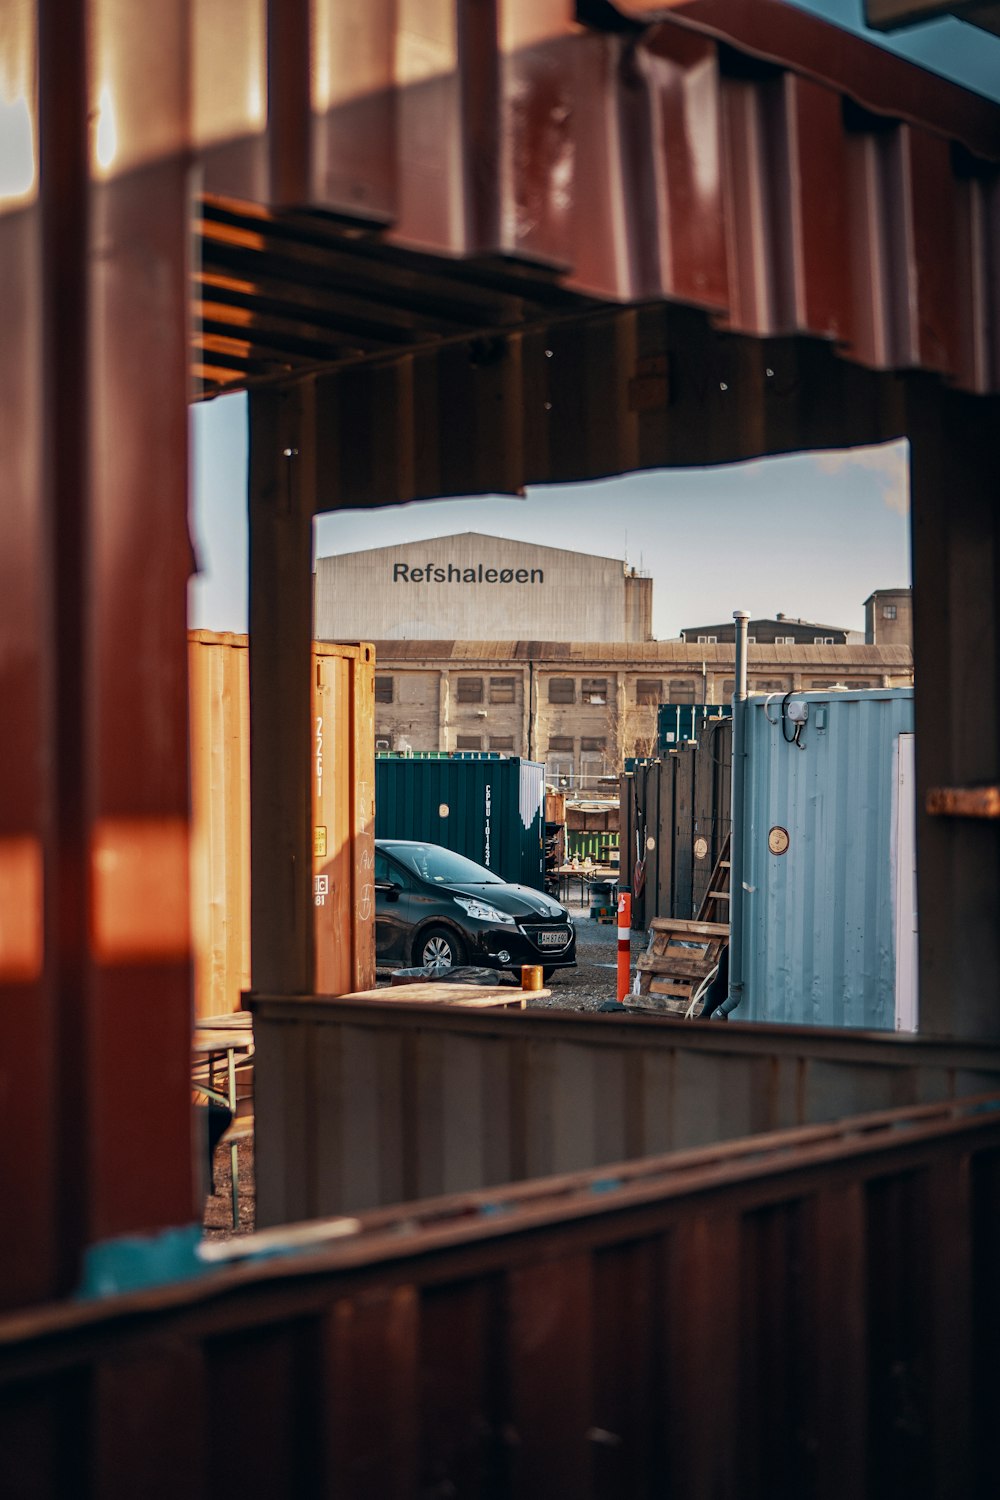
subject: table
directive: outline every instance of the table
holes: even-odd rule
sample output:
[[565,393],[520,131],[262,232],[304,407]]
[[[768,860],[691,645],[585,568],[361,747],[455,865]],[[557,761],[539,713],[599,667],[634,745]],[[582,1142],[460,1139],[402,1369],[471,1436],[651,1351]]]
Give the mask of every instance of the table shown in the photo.
[[[237,1107],[237,1058],[246,1062],[253,1054],[252,1016],[245,1011],[229,1016],[204,1018],[196,1021],[191,1048],[193,1062],[204,1066],[207,1071],[206,1080],[196,1074],[192,1078],[192,1087],[207,1098],[228,1108],[235,1124]],[[238,1140],[234,1137],[230,1140],[231,1160],[231,1185],[233,1226],[238,1229]],[[216,1066],[223,1063],[225,1088],[216,1086]]]
[[342,1001],[370,1000],[397,1003],[440,1003],[467,1008],[490,1008],[523,1009],[527,1000],[550,997],[551,989],[528,991],[510,986],[474,985],[434,981],[422,981],[412,984],[402,984],[339,996]]
[[[587,897],[587,888],[593,881],[604,881],[617,885],[619,876],[617,868],[613,866],[592,866],[588,868],[569,866],[560,866],[555,871],[559,878],[559,901],[568,900],[571,882],[578,879],[580,886],[580,904],[585,904]],[[566,893],[564,897],[564,882]]]

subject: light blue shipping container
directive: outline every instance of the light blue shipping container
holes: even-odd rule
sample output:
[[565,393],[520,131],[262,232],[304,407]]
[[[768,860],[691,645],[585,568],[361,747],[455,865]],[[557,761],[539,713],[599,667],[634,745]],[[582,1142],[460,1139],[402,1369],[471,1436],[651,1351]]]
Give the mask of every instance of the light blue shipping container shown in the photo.
[[884,1029],[915,1029],[915,889],[913,881],[913,689],[886,690],[795,694],[794,703],[808,705],[798,744],[787,742],[796,726],[781,717],[782,697],[748,698],[746,717],[746,765],[743,856],[743,1000],[732,1019]]

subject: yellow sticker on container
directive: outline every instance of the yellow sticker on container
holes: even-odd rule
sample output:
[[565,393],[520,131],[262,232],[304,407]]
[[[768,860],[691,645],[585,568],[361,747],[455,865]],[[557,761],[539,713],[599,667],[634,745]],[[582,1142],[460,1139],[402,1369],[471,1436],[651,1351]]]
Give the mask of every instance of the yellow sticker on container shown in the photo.
[[316,826],[314,829],[314,858],[325,858],[327,855],[327,830],[325,826]]

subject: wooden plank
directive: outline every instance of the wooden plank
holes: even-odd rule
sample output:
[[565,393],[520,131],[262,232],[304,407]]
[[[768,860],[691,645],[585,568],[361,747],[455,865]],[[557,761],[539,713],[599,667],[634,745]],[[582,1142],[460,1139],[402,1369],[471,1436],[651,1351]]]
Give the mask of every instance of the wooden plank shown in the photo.
[[650,924],[651,929],[657,932],[674,932],[683,935],[718,937],[728,940],[729,934],[729,924],[706,922],[690,920],[654,918]]
[[510,986],[480,986],[428,981],[407,985],[399,985],[372,989],[332,998],[348,1002],[362,1000],[392,1003],[436,1003],[463,1006],[467,1008],[494,1008],[501,1007],[523,1009],[528,998],[548,998],[552,990],[545,988],[533,991],[526,991]]
[[700,980],[706,978],[717,964],[719,959],[703,958],[691,958],[671,957],[670,959],[650,958],[646,955],[640,955],[637,961],[637,966],[640,972],[648,972],[670,978]]

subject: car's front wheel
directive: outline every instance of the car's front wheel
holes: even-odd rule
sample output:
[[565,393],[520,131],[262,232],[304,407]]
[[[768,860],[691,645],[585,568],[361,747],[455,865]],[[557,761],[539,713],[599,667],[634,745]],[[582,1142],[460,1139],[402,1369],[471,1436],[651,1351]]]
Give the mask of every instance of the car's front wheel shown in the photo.
[[440,969],[461,966],[465,961],[464,950],[460,941],[452,931],[444,927],[433,927],[422,933],[417,942],[415,958],[419,966]]

